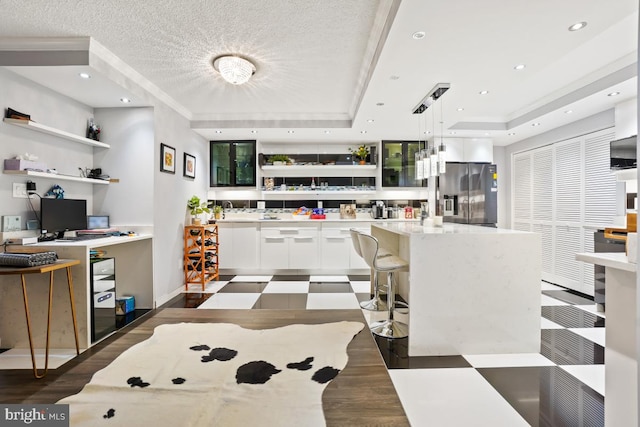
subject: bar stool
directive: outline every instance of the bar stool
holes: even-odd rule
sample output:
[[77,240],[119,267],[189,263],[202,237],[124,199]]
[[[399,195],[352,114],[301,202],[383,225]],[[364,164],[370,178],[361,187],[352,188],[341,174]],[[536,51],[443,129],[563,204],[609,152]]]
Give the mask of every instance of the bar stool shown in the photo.
[[376,272],[387,272],[387,307],[388,315],[386,320],[375,323],[371,325],[370,330],[376,335],[388,338],[403,338],[408,336],[408,325],[404,323],[394,320],[395,299],[394,278],[394,273],[407,270],[410,264],[401,258],[394,255],[390,255],[383,257],[376,257],[379,249],[378,241],[375,237],[361,233],[358,236],[363,259]]
[[[371,300],[360,302],[360,308],[371,311],[383,311],[387,310],[387,306],[380,296],[380,292],[385,285],[380,285],[377,276],[377,271],[373,268],[373,287],[374,295]],[[363,256],[358,236],[362,233],[351,227],[350,234],[354,249],[358,255],[362,258]],[[381,248],[377,256],[380,257],[384,257],[392,255],[387,251]]]

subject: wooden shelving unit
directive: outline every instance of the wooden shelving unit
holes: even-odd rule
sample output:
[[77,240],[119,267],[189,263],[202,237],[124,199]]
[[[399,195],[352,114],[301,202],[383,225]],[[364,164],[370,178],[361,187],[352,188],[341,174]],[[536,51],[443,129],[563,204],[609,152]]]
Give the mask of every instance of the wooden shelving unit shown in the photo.
[[218,253],[219,249],[218,234],[218,228],[217,224],[206,224],[204,225],[189,225],[184,227],[184,265],[185,287],[188,291],[189,284],[201,284],[203,292],[207,282],[219,279],[219,266]]

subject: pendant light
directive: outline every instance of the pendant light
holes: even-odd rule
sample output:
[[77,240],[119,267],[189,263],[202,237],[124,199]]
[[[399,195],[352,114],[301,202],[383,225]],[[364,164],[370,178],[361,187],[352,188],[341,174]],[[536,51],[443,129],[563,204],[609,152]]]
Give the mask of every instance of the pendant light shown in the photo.
[[443,128],[443,102],[444,101],[440,100],[441,108],[441,122],[440,120],[441,128],[441,140],[440,144],[438,148],[437,156],[438,164],[438,173],[442,174],[446,173],[446,147],[444,143]]
[[423,159],[422,155],[422,151],[420,147],[420,120],[418,116],[418,149],[414,155],[415,160],[414,164],[415,176],[415,180],[420,180],[424,179]]

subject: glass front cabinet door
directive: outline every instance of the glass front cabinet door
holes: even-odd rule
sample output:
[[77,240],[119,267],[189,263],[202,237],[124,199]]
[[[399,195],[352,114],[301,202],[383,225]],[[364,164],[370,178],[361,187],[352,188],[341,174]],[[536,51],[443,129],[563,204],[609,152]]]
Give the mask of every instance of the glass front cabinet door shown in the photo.
[[382,141],[382,187],[421,187],[425,185],[423,180],[415,180],[415,153],[419,151],[425,144],[418,141]]
[[256,186],[256,140],[246,140],[244,141],[210,141],[210,187],[243,187]]

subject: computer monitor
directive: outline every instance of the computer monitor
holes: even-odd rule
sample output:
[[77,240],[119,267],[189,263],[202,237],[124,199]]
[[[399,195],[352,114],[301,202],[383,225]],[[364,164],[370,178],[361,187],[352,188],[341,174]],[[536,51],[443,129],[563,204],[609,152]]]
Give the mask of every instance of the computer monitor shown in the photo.
[[78,230],[85,229],[87,221],[86,208],[86,200],[41,198],[41,229],[51,233],[61,234],[67,230]]
[[109,229],[110,225],[109,224],[109,216],[103,215],[88,215],[87,218],[87,229],[92,230]]

